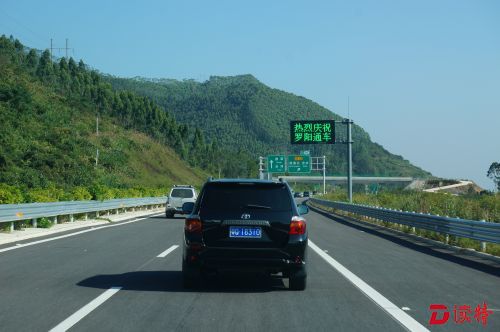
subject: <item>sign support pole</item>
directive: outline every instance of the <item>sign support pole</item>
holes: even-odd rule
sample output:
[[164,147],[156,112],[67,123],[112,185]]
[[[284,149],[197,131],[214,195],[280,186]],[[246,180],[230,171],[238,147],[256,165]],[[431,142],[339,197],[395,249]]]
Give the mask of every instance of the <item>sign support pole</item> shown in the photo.
[[353,144],[351,133],[351,126],[353,122],[351,119],[346,119],[342,122],[346,124],[347,124],[347,145],[348,149],[347,153],[348,173],[348,185],[347,183],[348,191],[348,198],[350,203],[352,203],[352,142]]
[[326,192],[326,156],[323,156],[323,193],[325,196]]
[[264,158],[263,157],[259,157],[259,179],[262,180],[264,179],[263,170],[264,163],[263,162]]

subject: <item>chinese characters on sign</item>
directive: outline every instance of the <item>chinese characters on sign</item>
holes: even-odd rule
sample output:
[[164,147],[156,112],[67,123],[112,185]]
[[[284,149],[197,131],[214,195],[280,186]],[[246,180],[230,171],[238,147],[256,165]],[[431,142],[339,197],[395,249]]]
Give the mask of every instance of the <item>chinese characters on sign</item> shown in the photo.
[[284,173],[285,171],[285,156],[283,155],[271,155],[267,157],[268,172],[273,173]]
[[[472,318],[485,327],[487,323],[488,316],[494,312],[492,310],[488,310],[486,302],[484,302],[476,306],[474,310],[468,305],[454,305],[452,313],[453,315],[453,320],[456,324],[473,323]],[[431,304],[429,308],[432,313],[429,322],[430,325],[442,325],[447,323],[450,318],[451,314],[446,305],[442,304]]]
[[290,126],[291,144],[335,144],[335,129],[334,120],[311,120],[309,121],[290,121]]
[[286,156],[284,155],[268,155],[267,158],[267,171],[270,173],[283,173],[287,172],[292,173],[311,173],[311,157],[308,155],[291,155],[287,156],[287,162],[285,162]]
[[311,171],[310,155],[291,155],[289,156],[288,157],[288,172],[291,173],[310,173]]

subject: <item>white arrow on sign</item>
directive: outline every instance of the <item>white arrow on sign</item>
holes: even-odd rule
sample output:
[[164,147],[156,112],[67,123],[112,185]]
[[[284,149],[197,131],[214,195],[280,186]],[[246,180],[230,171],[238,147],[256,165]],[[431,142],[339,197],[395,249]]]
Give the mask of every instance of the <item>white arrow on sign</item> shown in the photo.
[[274,168],[273,167],[273,162],[274,161],[270,160],[270,169]]

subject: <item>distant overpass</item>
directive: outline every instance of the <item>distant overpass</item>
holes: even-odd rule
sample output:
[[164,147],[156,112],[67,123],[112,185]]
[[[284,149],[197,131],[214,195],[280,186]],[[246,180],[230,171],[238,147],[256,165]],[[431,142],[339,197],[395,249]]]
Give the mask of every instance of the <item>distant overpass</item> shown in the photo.
[[[405,184],[409,184],[415,180],[411,177],[367,177],[353,176],[351,181],[355,184],[371,184],[375,183],[384,184],[392,183]],[[323,183],[323,176],[279,176],[274,179],[282,179],[288,182],[313,183]],[[326,182],[330,184],[347,184],[347,176],[326,176]]]

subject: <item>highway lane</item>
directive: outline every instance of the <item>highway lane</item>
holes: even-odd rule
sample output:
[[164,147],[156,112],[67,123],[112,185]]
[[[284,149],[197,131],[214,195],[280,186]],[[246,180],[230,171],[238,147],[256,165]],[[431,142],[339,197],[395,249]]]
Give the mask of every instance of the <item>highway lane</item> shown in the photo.
[[[209,280],[201,290],[184,291],[181,286],[181,248],[174,249],[164,257],[156,257],[174,245],[181,245],[183,219],[166,219],[161,216],[133,223],[22,248],[0,254],[0,321],[2,329],[20,331],[49,330],[70,317],[112,287],[122,288],[74,324],[73,330],[135,331],[140,330],[191,330],[195,329],[234,330],[362,330],[403,331],[403,327],[313,251],[309,250],[309,271],[308,288],[303,292],[293,292],[286,289],[287,281],[255,275],[229,275]],[[398,306],[410,307],[408,313],[426,327],[429,318],[428,305],[434,303],[475,305],[486,300],[490,306],[498,308],[499,277],[488,271],[482,271],[416,250],[408,246],[329,219],[312,211],[308,216],[309,235],[313,242]],[[485,330],[498,330],[500,312],[489,317],[487,328],[483,328],[478,323],[461,326],[452,322],[431,330],[454,330],[467,327]]]
[[[116,331],[161,330],[196,330],[202,329],[218,331],[248,330],[252,331],[313,330],[328,331],[334,326],[341,330],[352,330],[356,327],[365,330],[401,331],[400,326],[386,316],[366,298],[362,296],[344,279],[336,274],[324,269],[324,264],[318,256],[312,256],[310,287],[305,293],[288,291],[283,280],[257,276],[226,275],[219,279],[209,280],[201,290],[184,291],[181,287],[180,260],[182,253],[178,250],[164,261],[156,260],[149,264],[141,271],[124,275],[96,276],[82,282],[81,286],[96,287],[107,289],[112,285],[124,285],[120,294],[107,301],[97,312],[81,322],[75,330],[84,331],[100,329]],[[354,307],[364,313],[362,317],[355,317],[344,311]],[[337,284],[337,289],[330,287]]]
[[[498,264],[484,261],[464,255],[449,254],[440,248],[423,242],[418,244],[409,237],[400,236],[390,231],[379,232],[377,228],[356,223],[345,222],[343,218],[332,219],[312,211],[308,219],[309,231],[313,234],[315,243],[350,270],[398,306],[410,308],[408,313],[422,324],[429,327],[428,322],[430,317],[429,304],[445,304],[451,312],[450,321],[445,325],[432,327],[432,331],[484,329],[473,317],[470,324],[454,324],[453,319],[453,305],[470,305],[474,311],[477,305],[487,301],[488,306],[496,310],[500,309],[500,270]],[[500,331],[500,311],[495,311],[489,318],[486,330]]]
[[9,331],[19,331],[48,330],[67,317],[69,312],[78,310],[82,305],[100,294],[100,290],[82,287],[78,287],[77,283],[90,274],[107,273],[121,273],[135,270],[146,262],[165,250],[163,241],[165,233],[178,232],[174,224],[165,224],[163,232],[159,234],[158,229],[149,226],[162,219],[152,218],[116,227],[108,228],[6,252],[0,254],[0,320],[2,328]]

